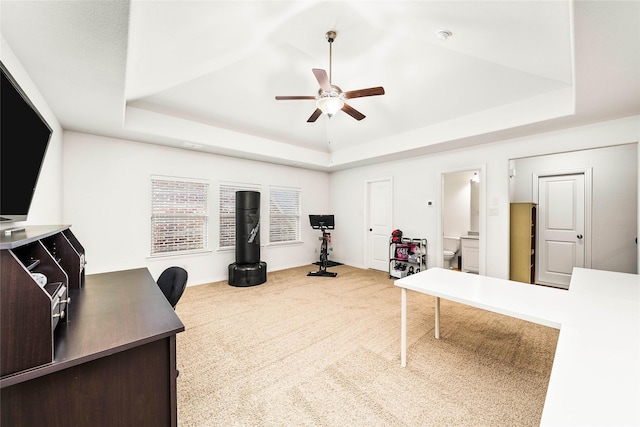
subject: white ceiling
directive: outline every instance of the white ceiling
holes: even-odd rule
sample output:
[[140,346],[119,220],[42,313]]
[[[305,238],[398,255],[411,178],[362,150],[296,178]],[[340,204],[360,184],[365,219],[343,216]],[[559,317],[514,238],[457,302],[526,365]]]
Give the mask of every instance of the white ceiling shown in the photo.
[[[331,170],[462,147],[598,121],[640,114],[640,1],[482,1],[10,1],[0,1],[2,35],[66,129],[323,170]],[[349,104],[368,117],[359,122],[341,111],[331,118],[322,115],[314,124],[305,122],[316,108],[313,100],[275,101],[275,95],[316,95],[319,87],[311,68],[329,69],[329,46],[324,35],[329,29],[338,32],[333,47],[332,82],[346,91],[383,85],[386,95],[347,100]],[[454,33],[448,40],[440,40],[435,33],[442,28]]]

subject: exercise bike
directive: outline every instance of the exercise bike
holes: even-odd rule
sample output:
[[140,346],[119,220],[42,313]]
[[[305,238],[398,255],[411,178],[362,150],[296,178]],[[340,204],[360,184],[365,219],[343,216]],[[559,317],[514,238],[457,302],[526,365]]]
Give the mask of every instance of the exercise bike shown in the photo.
[[328,257],[328,243],[330,240],[330,233],[325,232],[329,229],[334,229],[335,225],[333,215],[309,215],[311,227],[314,229],[320,229],[323,235],[318,239],[321,240],[320,263],[318,271],[308,273],[307,276],[337,277],[337,273],[327,271]]

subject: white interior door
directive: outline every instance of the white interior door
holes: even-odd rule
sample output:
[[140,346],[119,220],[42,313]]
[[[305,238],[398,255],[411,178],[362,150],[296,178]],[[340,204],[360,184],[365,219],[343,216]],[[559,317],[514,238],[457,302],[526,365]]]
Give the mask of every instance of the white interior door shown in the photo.
[[367,268],[384,271],[388,271],[389,265],[389,240],[392,230],[392,183],[391,179],[383,179],[385,180],[367,181],[367,210],[368,214],[367,229]]
[[568,288],[573,268],[585,266],[585,181],[584,174],[573,174],[556,176],[542,176],[538,178],[538,213],[537,274],[537,283]]

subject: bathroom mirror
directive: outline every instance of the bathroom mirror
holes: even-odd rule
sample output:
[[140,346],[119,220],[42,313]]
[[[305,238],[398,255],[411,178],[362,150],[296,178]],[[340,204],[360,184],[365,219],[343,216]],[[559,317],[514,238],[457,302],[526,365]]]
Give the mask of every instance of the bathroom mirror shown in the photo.
[[479,196],[480,190],[479,177],[479,173],[476,171],[474,171],[474,175],[470,181],[470,223],[469,234],[479,234]]

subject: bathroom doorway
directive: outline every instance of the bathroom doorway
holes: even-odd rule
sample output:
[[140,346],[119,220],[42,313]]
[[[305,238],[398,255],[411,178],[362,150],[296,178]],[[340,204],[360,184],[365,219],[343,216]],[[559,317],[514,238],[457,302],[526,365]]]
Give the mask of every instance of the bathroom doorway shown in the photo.
[[[484,236],[485,222],[484,207],[485,191],[484,166],[478,168],[446,172],[441,174],[441,211],[440,238],[437,261],[439,266],[446,268],[451,268],[473,273],[484,274],[485,269]],[[462,255],[466,251],[466,257]]]

